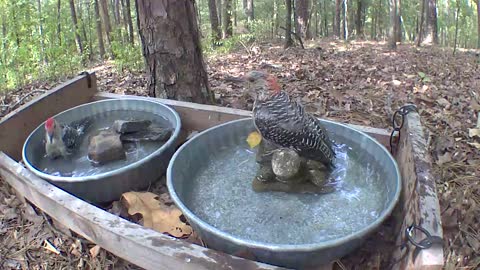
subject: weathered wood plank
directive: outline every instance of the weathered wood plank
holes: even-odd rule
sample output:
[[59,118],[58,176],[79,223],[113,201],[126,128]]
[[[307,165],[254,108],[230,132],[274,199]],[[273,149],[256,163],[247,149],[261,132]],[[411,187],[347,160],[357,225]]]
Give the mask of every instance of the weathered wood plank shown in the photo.
[[[405,118],[405,124],[401,132],[399,148],[396,158],[401,171],[403,182],[402,196],[401,200],[403,204],[400,208],[400,215],[404,217],[397,239],[398,246],[405,241],[404,236],[404,232],[406,228],[414,223],[424,228],[434,236],[444,237],[441,222],[440,208],[436,191],[435,180],[431,173],[432,169],[432,164],[431,157],[427,149],[427,142],[423,128],[421,124],[419,113],[411,112]],[[410,252],[408,256],[396,265],[394,269],[442,269],[444,264],[443,249],[440,245],[435,245],[428,249],[421,250],[414,262],[413,257],[414,246],[410,244]],[[418,232],[415,239],[418,242],[426,236]],[[394,257],[399,259],[401,251],[397,250]]]
[[0,122],[0,150],[17,160],[21,160],[21,153],[24,142],[33,129],[49,117],[70,108],[90,101],[97,90],[95,74],[90,74],[91,82],[90,89],[87,84],[87,75],[81,75],[74,78],[37,97],[20,107],[6,115]]
[[0,151],[0,176],[30,201],[53,218],[60,221],[67,227],[116,255],[146,269],[164,270],[177,269],[195,270],[208,269],[283,269],[277,267],[244,259],[219,252],[173,238],[142,226],[130,222],[107,212],[73,196],[36,176],[4,153]]
[[[182,120],[182,126],[189,131],[201,131],[222,123],[243,118],[251,117],[251,111],[208,105],[185,102],[166,99],[153,99],[155,100],[167,105],[172,106],[179,114]],[[346,124],[349,126],[366,133],[379,141],[384,146],[389,147],[389,138],[390,134],[387,130],[383,129],[361,126],[360,125]],[[123,95],[107,93],[99,93],[94,96],[94,100],[111,99],[133,98],[148,99],[152,99],[148,97],[142,97],[127,95]]]

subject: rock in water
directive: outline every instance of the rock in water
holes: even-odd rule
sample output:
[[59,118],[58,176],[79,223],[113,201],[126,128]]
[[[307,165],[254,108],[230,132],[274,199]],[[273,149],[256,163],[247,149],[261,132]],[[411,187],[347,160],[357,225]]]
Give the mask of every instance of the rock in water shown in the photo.
[[154,127],[149,127],[147,129],[132,133],[123,134],[120,136],[120,140],[126,142],[152,141],[167,141],[170,137],[172,133],[172,129],[168,128]]
[[279,181],[287,181],[298,173],[300,168],[301,162],[302,161],[300,157],[294,150],[285,148],[276,151],[273,155],[272,160],[272,168],[274,173],[277,177]]
[[147,120],[134,120],[130,121],[122,120],[116,120],[113,126],[115,130],[119,133],[129,133],[142,131],[146,129],[151,125],[151,121]]
[[88,152],[88,156],[91,161],[94,165],[102,165],[109,162],[117,160],[125,159],[126,155],[121,141],[120,139],[120,135],[112,132],[106,131],[101,131],[99,134],[91,138],[89,143]]

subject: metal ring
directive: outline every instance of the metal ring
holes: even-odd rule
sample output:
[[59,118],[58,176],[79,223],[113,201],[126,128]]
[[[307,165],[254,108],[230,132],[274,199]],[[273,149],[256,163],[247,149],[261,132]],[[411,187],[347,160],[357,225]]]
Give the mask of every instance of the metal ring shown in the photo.
[[[433,241],[427,241],[429,242],[423,241],[429,239],[432,237],[430,233],[425,229],[419,226],[414,225],[410,225],[412,226],[407,227],[405,233],[407,239],[415,246],[422,249],[426,249],[431,247],[433,243],[431,242]],[[414,230],[415,229],[416,229],[420,231],[426,235],[427,237],[420,241],[420,243],[416,242],[413,238],[411,234]]]

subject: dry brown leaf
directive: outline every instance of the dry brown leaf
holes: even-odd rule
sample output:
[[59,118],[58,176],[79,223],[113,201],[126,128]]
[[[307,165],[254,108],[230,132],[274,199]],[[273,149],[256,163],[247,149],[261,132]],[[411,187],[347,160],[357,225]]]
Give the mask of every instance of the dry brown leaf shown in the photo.
[[180,220],[180,216],[182,216],[182,212],[164,196],[160,196],[150,192],[128,192],[123,194],[121,200],[122,202],[128,210],[128,214],[131,215],[140,214],[143,218],[143,226],[153,229],[160,232],[169,234],[176,237],[182,237],[186,235],[190,235],[192,232],[192,228]]
[[478,149],[480,150],[480,143],[474,142],[473,143],[469,142],[467,143],[472,146],[473,146]]
[[468,129],[469,133],[469,137],[479,137],[480,139],[480,128],[474,128],[472,129]]
[[438,160],[437,164],[440,165],[445,164],[443,163],[447,163],[451,161],[452,161],[452,156],[450,152],[446,152],[445,154],[438,156]]
[[92,258],[93,258],[97,257],[101,249],[102,248],[98,245],[96,245],[89,250],[89,251]]

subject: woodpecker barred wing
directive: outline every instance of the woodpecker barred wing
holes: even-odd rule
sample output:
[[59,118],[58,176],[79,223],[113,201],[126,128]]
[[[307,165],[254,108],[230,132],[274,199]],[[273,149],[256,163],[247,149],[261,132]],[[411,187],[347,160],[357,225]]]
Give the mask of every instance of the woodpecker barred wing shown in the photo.
[[302,156],[311,159],[320,161],[327,164],[332,165],[335,155],[330,138],[318,119],[306,112],[301,104],[291,100],[284,91],[262,102],[259,102],[254,110],[254,120],[257,128],[264,138],[279,146],[284,147],[293,148]]

